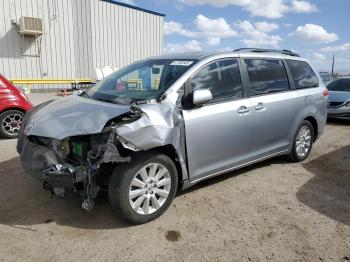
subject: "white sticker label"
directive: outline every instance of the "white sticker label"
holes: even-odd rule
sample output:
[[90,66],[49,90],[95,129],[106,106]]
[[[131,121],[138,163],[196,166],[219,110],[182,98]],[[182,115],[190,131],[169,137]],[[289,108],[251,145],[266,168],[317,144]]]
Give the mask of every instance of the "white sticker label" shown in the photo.
[[192,61],[174,61],[169,65],[178,66],[188,66],[192,64],[194,62]]

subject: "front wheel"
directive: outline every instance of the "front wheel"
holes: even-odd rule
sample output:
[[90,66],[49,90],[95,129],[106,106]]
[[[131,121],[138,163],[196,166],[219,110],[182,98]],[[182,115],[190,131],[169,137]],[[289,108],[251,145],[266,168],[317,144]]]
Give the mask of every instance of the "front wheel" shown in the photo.
[[294,139],[292,151],[291,152],[288,156],[291,160],[295,162],[299,162],[303,161],[307,158],[311,151],[314,139],[314,130],[312,125],[309,121],[305,120],[304,120],[299,127],[297,131]]
[[173,161],[165,155],[160,153],[149,152],[147,153],[140,153],[133,156],[131,162],[116,167],[109,181],[108,190],[109,200],[112,207],[121,217],[135,224],[140,224],[148,222],[155,219],[164,213],[170,205],[177,191],[178,179],[177,169]]
[[23,112],[16,110],[9,110],[0,114],[0,136],[6,138],[14,138],[18,137],[19,131],[23,120],[24,114]]

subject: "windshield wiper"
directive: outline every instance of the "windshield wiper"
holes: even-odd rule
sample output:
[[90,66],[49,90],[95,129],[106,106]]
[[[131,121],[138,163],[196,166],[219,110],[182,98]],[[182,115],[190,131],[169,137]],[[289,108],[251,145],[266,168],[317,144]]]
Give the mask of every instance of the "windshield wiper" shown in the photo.
[[113,103],[125,105],[129,105],[133,103],[133,99],[128,98],[124,97],[117,97],[115,98],[114,98],[110,101]]
[[97,100],[103,102],[111,103],[115,104],[128,105],[132,104],[133,100],[129,98],[116,97],[116,98],[109,99],[101,98],[93,98],[91,99]]
[[92,98],[93,100],[97,100],[98,101],[112,103],[112,101],[106,99],[96,98]]
[[145,104],[149,103],[149,100],[143,99],[135,99],[133,102],[133,104],[138,105]]
[[90,98],[90,96],[88,94],[86,90],[82,90],[82,92],[78,95],[85,98]]

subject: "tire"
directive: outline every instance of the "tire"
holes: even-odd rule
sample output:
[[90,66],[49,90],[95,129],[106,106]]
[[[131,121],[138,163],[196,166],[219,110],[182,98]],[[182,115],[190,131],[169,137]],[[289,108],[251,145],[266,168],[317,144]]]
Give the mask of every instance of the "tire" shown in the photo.
[[[146,223],[157,218],[165,212],[168,208],[176,195],[178,183],[178,176],[176,167],[173,161],[167,156],[163,154],[155,152],[144,152],[133,155],[130,163],[121,164],[116,167],[109,181],[108,188],[108,195],[110,204],[113,210],[125,220],[134,224],[141,224]],[[152,173],[157,174],[159,177],[152,176]],[[167,185],[161,186],[160,182]],[[167,196],[165,198],[165,192],[168,192]],[[139,183],[139,181],[147,186]]]
[[[292,150],[288,156],[289,159],[294,162],[300,162],[305,160],[309,155],[311,151],[314,140],[314,129],[312,125],[309,121],[305,120],[304,119],[298,128],[294,138]],[[300,132],[306,132],[303,136]],[[303,138],[299,137],[301,136],[305,138]],[[297,147],[300,145],[302,147]],[[303,148],[305,149],[300,149]]]
[[18,110],[9,110],[0,114],[0,136],[4,138],[10,138],[8,139],[16,138],[18,137],[20,125],[22,124],[23,118],[25,114],[25,113],[22,112]]

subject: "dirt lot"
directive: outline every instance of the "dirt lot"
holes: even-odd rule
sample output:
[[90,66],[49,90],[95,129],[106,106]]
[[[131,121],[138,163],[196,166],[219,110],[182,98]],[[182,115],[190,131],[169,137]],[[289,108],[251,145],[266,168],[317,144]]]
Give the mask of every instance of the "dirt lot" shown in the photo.
[[97,202],[97,207],[89,214],[82,210],[78,201],[50,199],[50,193],[43,191],[39,183],[24,173],[14,149],[16,141],[0,140],[0,261],[73,261],[85,259],[89,261],[348,261],[350,257],[350,122],[332,122],[327,125],[325,133],[315,145],[308,161],[300,164],[292,164],[281,158],[277,158],[206,181],[187,191],[179,193],[169,210],[160,218],[146,225],[132,226],[125,223],[112,213],[105,197],[101,196]]

